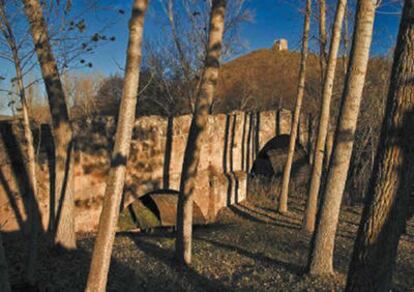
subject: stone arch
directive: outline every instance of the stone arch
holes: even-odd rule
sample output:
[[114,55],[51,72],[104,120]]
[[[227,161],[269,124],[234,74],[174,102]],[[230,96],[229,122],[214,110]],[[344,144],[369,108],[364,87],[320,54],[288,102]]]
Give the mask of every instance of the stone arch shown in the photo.
[[[154,228],[163,227],[171,228],[176,226],[178,196],[179,192],[175,190],[167,190],[155,190],[140,196],[123,207],[118,224],[121,230],[128,230],[136,228],[143,230],[150,230]],[[193,221],[195,225],[202,225],[206,223],[206,220],[199,206],[195,200],[193,203]]]
[[[267,141],[263,147],[259,150],[250,172],[254,176],[278,177],[283,174],[283,170],[287,157],[290,135],[288,134],[282,134],[274,137]],[[296,144],[294,159],[292,167],[292,174],[294,175],[307,165],[307,156],[306,149],[298,141]]]

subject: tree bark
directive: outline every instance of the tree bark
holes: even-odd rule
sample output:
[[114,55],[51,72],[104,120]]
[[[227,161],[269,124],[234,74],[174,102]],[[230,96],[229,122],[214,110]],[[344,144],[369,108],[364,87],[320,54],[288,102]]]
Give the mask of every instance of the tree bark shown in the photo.
[[344,27],[343,36],[343,43],[344,53],[342,62],[343,68],[344,76],[346,76],[347,70],[347,60],[349,45],[349,39],[350,41],[349,34],[349,19],[350,15],[348,7],[348,4],[345,9]]
[[131,138],[135,120],[136,109],[142,52],[142,45],[145,13],[148,6],[148,0],[134,0],[129,25],[129,40],[127,52],[126,66],[122,97],[119,112],[117,128],[114,148],[111,160],[111,167],[107,181],[107,185],[101,214],[99,223],[98,232],[93,252],[91,265],[88,277],[86,291],[105,291],[112,250],[120,208],[125,179],[126,167],[130,149]]
[[288,210],[288,197],[289,185],[294,154],[297,137],[298,128],[301,109],[304,93],[305,88],[306,70],[306,64],[308,53],[308,43],[310,27],[311,7],[311,0],[306,0],[306,8],[304,26],[302,45],[302,54],[299,75],[299,81],[298,85],[296,101],[291,129],[289,146],[287,160],[284,168],[282,184],[281,194],[279,198],[279,202],[278,211],[285,214]]
[[341,202],[346,181],[353,145],[355,131],[366,74],[373,29],[376,5],[373,0],[359,0],[358,3],[356,21],[350,63],[344,89],[342,102],[335,136],[334,147],[323,195],[323,201],[320,212],[315,233],[312,240],[310,253],[309,272],[315,275],[330,274],[334,274],[333,263],[333,258],[334,244]]
[[55,212],[54,217],[55,221],[53,225],[55,236],[55,244],[66,249],[72,249],[76,248],[76,240],[74,220],[73,179],[73,164],[74,160],[73,153],[74,144],[71,121],[70,120],[64,92],[58,70],[57,66],[49,40],[47,25],[43,16],[42,6],[38,0],[22,0],[24,4],[25,12],[30,24],[31,32],[47,93],[52,120],[55,152],[55,193],[54,195],[55,209],[50,211]]
[[321,83],[322,95],[323,93],[323,89],[328,58],[326,51],[327,41],[326,19],[326,0],[319,0],[319,34],[320,54],[319,59],[320,63],[321,77]]
[[321,107],[317,139],[314,154],[314,159],[312,169],[311,181],[310,185],[305,213],[303,226],[306,231],[310,232],[314,231],[317,208],[319,190],[321,182],[326,140],[328,134],[330,115],[330,107],[336,69],[337,61],[337,57],[340,45],[342,27],[347,0],[339,0],[337,6],[331,41],[329,56],[323,89],[323,93]]
[[12,58],[14,62],[17,82],[22,110],[24,136],[27,147],[27,170],[29,181],[29,202],[28,219],[30,224],[30,228],[28,244],[28,252],[26,268],[25,279],[29,284],[33,285],[35,281],[35,270],[37,254],[37,241],[39,229],[39,225],[41,221],[40,211],[37,200],[37,192],[36,169],[35,153],[32,132],[30,126],[29,112],[28,108],[23,79],[23,74],[19,55],[16,41],[6,13],[4,0],[0,0],[0,8],[1,30],[6,40],[12,54]]
[[185,151],[181,177],[177,216],[177,228],[176,251],[177,260],[181,266],[191,264],[193,197],[196,185],[197,173],[197,168],[200,160],[201,142],[202,135],[205,131],[206,126],[208,119],[210,105],[214,96],[218,78],[224,28],[224,23],[226,4],[226,0],[213,0],[211,9],[209,35],[206,58],[204,65],[204,69],[200,86],[200,91],[196,100],[195,110],[193,115]]
[[414,86],[412,81],[414,77],[414,0],[406,0],[404,6],[395,53],[385,117],[379,146],[374,168],[360,225],[349,270],[346,291],[390,291],[397,252],[400,237],[404,230],[410,205],[410,198],[414,177]]
[[9,279],[7,262],[5,256],[1,232],[0,233],[0,291],[9,292],[11,292],[11,289]]

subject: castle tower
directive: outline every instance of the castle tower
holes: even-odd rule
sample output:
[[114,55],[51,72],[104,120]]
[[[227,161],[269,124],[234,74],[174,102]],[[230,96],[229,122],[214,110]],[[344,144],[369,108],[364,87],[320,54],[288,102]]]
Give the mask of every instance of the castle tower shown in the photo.
[[288,42],[287,40],[282,38],[283,39],[279,39],[274,42],[273,46],[273,50],[278,51],[284,51],[288,50]]

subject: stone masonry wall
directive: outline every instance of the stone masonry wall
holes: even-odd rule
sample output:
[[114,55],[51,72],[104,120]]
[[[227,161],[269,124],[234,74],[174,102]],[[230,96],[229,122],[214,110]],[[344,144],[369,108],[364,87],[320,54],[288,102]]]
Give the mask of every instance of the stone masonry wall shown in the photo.
[[[255,113],[235,112],[228,114],[219,114],[210,116],[206,133],[202,138],[203,142],[195,200],[207,220],[213,221],[218,211],[227,205],[236,203],[246,198],[247,184],[247,176],[257,155],[267,142],[276,136],[290,133],[291,113],[285,110]],[[128,162],[124,201],[124,207],[137,198],[151,192],[164,191],[178,191],[182,164],[191,118],[191,114],[172,118],[156,116],[141,117],[136,121],[133,133],[130,156]],[[74,125],[77,137],[75,177],[76,230],[81,231],[95,231],[97,226],[105,189],[105,182],[115,135],[116,121],[109,117],[100,117]],[[25,220],[24,191],[19,186],[19,174],[13,173],[12,163],[4,157],[0,166],[0,224],[5,231],[22,230],[20,222]],[[49,176],[48,169],[48,161],[45,153],[48,145],[42,145],[40,153],[43,158],[39,160],[39,175],[40,187],[39,194],[43,223],[46,229],[48,222]],[[303,117],[299,131],[300,142],[306,150],[309,140],[308,117]],[[6,149],[5,141],[10,140],[10,135],[19,140],[23,135],[14,122],[13,130],[3,134],[0,148]],[[6,151],[4,155],[15,155]]]

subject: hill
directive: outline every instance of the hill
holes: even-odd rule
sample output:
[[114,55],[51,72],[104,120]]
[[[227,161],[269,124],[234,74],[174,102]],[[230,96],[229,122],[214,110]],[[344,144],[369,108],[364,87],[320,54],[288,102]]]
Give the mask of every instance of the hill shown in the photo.
[[[280,107],[293,109],[295,102],[299,69],[299,65],[301,56],[299,52],[281,51],[276,51],[272,49],[260,49],[242,56],[224,64],[221,69],[217,95],[218,99],[216,111],[225,112],[230,108],[242,109],[263,110]],[[304,103],[303,109],[308,112],[317,110],[320,86],[320,78],[319,57],[314,54],[309,54],[307,64],[307,80]]]
[[[301,56],[300,52],[284,51],[276,51],[272,49],[259,49],[223,64],[220,70],[216,104],[214,108],[215,112],[228,112],[232,110],[268,110],[281,107],[293,110],[295,103],[300,62]],[[375,108],[377,103],[382,103],[386,95],[391,64],[388,58],[379,56],[370,58],[368,67],[361,112]],[[302,108],[303,112],[317,114],[320,106],[320,75],[319,56],[310,52],[307,62],[305,95]],[[334,85],[332,110],[334,118],[338,114],[339,103],[343,88],[345,61],[341,56],[337,63],[335,83]]]

